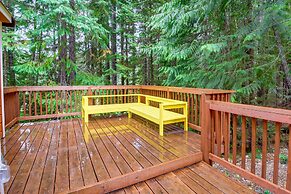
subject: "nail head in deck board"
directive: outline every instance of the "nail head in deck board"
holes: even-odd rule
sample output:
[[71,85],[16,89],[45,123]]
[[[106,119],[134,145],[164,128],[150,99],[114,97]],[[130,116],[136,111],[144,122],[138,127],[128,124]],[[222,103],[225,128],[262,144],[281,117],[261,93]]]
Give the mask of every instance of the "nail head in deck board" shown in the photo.
[[105,193],[109,192],[143,181],[153,178],[160,175],[165,174],[172,171],[198,162],[202,160],[202,155],[201,153],[197,153],[184,157],[183,157],[167,162],[154,166],[148,168],[133,172],[110,179],[106,181],[102,181],[94,185],[83,188],[79,190],[73,191],[70,193],[86,193],[95,192]]

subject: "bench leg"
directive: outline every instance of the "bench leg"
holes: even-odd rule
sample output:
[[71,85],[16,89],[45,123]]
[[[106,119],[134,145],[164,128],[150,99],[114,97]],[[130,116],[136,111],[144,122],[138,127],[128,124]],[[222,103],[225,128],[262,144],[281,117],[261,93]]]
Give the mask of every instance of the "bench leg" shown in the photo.
[[132,118],[132,113],[130,112],[128,112],[128,117],[129,119]]
[[162,136],[163,136],[164,128],[163,124],[160,124],[159,127],[159,135]]
[[188,123],[186,119],[184,122],[184,131],[188,131]]
[[86,123],[89,121],[89,115],[86,113],[84,113],[84,119]]

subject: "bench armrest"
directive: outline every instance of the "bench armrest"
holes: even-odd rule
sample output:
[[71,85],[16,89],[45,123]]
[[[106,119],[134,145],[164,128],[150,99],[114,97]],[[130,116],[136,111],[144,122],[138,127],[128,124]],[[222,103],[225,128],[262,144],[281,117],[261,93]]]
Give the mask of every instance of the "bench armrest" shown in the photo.
[[178,103],[161,103],[159,106],[159,107],[161,111],[164,110],[171,109],[175,109],[182,108],[183,110],[183,116],[184,114],[187,118],[188,106],[187,102],[180,102]]
[[82,108],[85,109],[86,109],[86,106],[87,108],[89,104],[88,103],[88,97],[87,96],[83,96],[82,99]]
[[179,103],[163,103],[164,109],[172,109],[181,108],[185,108],[183,107],[188,105],[187,104],[186,102],[183,102]]

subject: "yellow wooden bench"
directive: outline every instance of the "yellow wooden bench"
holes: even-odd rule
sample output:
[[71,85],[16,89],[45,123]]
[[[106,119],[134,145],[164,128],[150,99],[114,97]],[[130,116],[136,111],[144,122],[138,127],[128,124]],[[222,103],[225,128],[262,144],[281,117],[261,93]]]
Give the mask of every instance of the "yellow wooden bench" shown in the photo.
[[[164,129],[164,125],[169,124],[183,122],[184,124],[184,130],[188,132],[188,119],[187,102],[163,98],[152,96],[140,94],[129,94],[125,95],[109,95],[87,96],[82,96],[82,117],[86,123],[89,121],[89,115],[94,114],[106,113],[115,112],[128,112],[128,118],[131,118],[133,113],[134,114],[138,115],[159,125],[159,134],[163,137]],[[131,102],[127,103],[123,103],[123,98],[132,98]],[[171,111],[169,111],[173,109],[183,109],[183,113],[179,113]],[[153,102],[159,103],[159,108],[150,105],[151,100]],[[109,103],[108,98],[113,101],[118,103],[104,104],[105,103]],[[95,98],[97,105],[90,105]],[[141,103],[141,97],[145,97],[145,103]]]

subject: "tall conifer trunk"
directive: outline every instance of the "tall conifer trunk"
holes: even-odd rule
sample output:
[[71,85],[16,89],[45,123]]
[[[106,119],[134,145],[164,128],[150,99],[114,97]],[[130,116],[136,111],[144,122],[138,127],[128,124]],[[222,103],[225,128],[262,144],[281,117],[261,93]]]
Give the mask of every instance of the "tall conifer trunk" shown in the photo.
[[[68,82],[71,86],[72,83],[74,83],[76,75],[75,69],[73,67],[75,66],[76,60],[76,54],[75,50],[76,50],[75,46],[76,42],[75,27],[72,25],[70,25],[69,45],[69,58],[71,65],[70,74]],[[75,0],[70,0],[70,6],[75,12]]]

